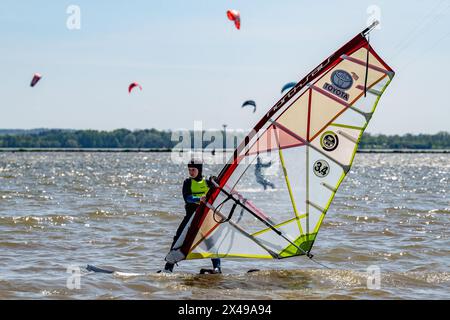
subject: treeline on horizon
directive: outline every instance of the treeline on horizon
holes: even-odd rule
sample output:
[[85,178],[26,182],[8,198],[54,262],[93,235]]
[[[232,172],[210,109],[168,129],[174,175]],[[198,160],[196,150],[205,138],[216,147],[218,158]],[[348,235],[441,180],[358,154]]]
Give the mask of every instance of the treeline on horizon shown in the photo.
[[[119,129],[112,131],[80,130],[48,129],[35,129],[31,130],[0,130],[0,148],[116,148],[145,149],[150,148],[171,149],[178,145],[179,141],[172,141],[172,131],[160,131],[155,129],[137,130],[133,131],[125,129]],[[436,134],[422,134],[388,135],[364,133],[360,145],[360,149],[450,149],[450,134],[447,132],[440,132]],[[234,148],[243,138],[245,133],[239,132],[227,131],[227,139],[231,136],[234,141]],[[202,148],[208,147],[211,148],[211,141],[204,141]],[[193,137],[194,132],[190,131],[191,141],[194,141]],[[217,142],[213,145],[223,145]]]

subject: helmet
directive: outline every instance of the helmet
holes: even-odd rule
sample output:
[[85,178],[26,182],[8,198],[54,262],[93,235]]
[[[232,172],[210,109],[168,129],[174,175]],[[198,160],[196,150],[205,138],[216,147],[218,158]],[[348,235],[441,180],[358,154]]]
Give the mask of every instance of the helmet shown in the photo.
[[199,171],[200,172],[202,171],[203,165],[202,161],[198,159],[194,159],[194,157],[188,164],[188,168],[197,168]]

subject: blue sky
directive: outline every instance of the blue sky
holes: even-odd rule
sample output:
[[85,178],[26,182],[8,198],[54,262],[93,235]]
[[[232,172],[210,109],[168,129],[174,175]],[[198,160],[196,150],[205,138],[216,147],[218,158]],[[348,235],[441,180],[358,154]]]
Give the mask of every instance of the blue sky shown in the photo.
[[[414,1],[360,1],[245,0],[239,1],[202,0],[120,1],[19,1],[1,0],[0,5],[0,70],[2,77],[0,88],[0,128],[64,128],[108,130],[118,128],[138,129],[149,128],[166,129],[193,128],[195,120],[203,120],[203,128],[219,128],[224,122],[231,128],[250,129],[280,97],[280,88],[286,82],[299,80],[328,56],[365,27],[370,16],[378,13],[382,28],[371,33],[371,43],[380,55],[398,74],[382,98],[379,108],[367,130],[372,133],[398,134],[449,131],[450,107],[448,100],[450,65],[450,0]],[[81,30],[69,30],[66,25],[69,15],[65,12],[70,5],[77,5],[81,10]],[[239,9],[242,17],[241,31],[236,30],[226,16],[226,9]],[[258,111],[254,114],[239,107],[246,99],[254,99],[258,104]],[[143,91],[129,95],[126,88],[133,80],[143,85]],[[43,80],[33,89],[28,86],[34,72],[43,73]],[[374,5],[377,11],[367,12]]]

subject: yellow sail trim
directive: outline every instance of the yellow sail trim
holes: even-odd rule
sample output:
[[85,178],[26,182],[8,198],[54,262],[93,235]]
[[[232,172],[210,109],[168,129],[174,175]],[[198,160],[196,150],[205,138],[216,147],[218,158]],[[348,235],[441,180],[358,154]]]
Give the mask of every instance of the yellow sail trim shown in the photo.
[[[276,228],[276,229],[280,227],[288,224],[296,220],[300,221],[300,219],[305,218],[308,216],[305,214],[299,216],[288,220],[278,224],[273,227]],[[260,231],[253,233],[252,236],[257,236],[269,231],[274,231],[270,228],[267,228]]]
[[246,258],[267,259],[272,259],[274,258],[270,255],[262,255],[242,254],[221,254],[205,252],[204,253],[192,252],[187,255],[186,259],[195,259],[216,258]]
[[[303,255],[306,253],[304,252],[309,252],[313,244],[316,237],[316,233],[314,233],[306,235],[302,235],[295,240],[294,242],[296,246],[295,246],[291,244],[289,245],[280,252],[280,257],[284,258],[294,256]],[[296,247],[300,247],[303,251],[300,250]]]
[[358,130],[362,130],[365,128],[354,126],[349,125],[334,123],[329,124],[332,126],[346,128]]

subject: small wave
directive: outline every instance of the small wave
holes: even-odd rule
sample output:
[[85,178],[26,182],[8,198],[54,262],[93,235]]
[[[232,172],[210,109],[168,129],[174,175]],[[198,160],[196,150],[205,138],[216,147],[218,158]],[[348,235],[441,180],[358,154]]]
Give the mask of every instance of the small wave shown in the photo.
[[27,226],[31,227],[45,224],[58,225],[65,225],[63,224],[74,222],[77,218],[67,215],[52,215],[48,216],[35,216],[5,217],[0,217],[0,226],[15,226],[20,225]]
[[131,198],[145,198],[145,194],[143,193],[138,192],[126,191],[126,196],[127,196]]
[[397,215],[401,214],[410,215],[414,215],[426,212],[426,211],[419,209],[415,208],[411,208],[404,206],[397,206],[393,207],[388,207],[384,209],[384,212],[388,214],[397,214]]
[[354,222],[365,223],[372,223],[385,222],[385,216],[383,215],[379,216],[369,215],[362,215],[364,216],[358,215],[343,214],[339,214],[335,216],[338,218],[342,218],[342,219]]
[[450,206],[449,208],[435,209],[428,211],[428,213],[435,214],[449,214],[450,212]]
[[385,228],[382,232],[383,235],[385,236],[389,236],[393,237],[398,235],[398,233],[394,232],[394,231],[387,228]]
[[450,272],[407,272],[406,274],[413,279],[422,280],[428,283],[433,284],[449,284],[450,286]]
[[5,249],[19,250],[20,249],[38,249],[42,247],[39,243],[27,241],[0,241],[0,248]]
[[331,221],[324,220],[322,223],[322,227],[337,227],[345,225],[349,224],[347,222],[343,222]]
[[100,209],[100,210],[91,211],[86,214],[89,219],[106,219],[115,218],[138,217],[157,217],[166,220],[172,220],[174,219],[179,220],[179,215],[172,212],[164,211],[150,211],[152,210],[140,212],[132,211],[124,211],[124,212],[104,210]]
[[18,176],[12,175],[1,175],[0,178],[7,179],[14,179]]

